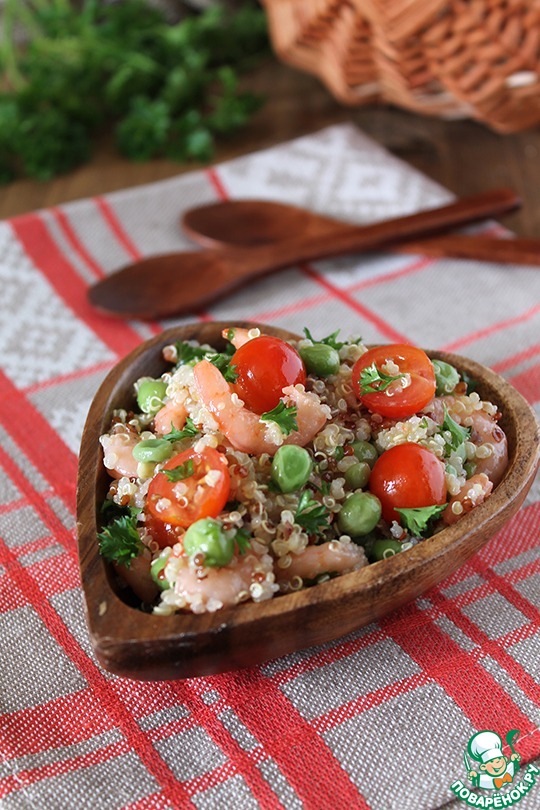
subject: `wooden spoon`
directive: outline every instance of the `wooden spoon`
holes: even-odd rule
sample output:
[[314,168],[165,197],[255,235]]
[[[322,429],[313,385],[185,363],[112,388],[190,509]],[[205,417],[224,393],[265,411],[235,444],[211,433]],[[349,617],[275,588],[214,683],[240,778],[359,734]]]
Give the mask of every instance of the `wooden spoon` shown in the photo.
[[336,226],[330,238],[327,232],[300,234],[290,239],[252,248],[232,248],[193,252],[182,252],[148,257],[127,266],[91,287],[88,294],[90,302],[98,309],[117,316],[153,319],[192,312],[205,306],[251,280],[279,269],[303,262],[352,253],[364,252],[421,235],[437,233],[463,224],[510,211],[519,206],[519,200],[512,190],[500,189],[462,199],[452,204],[411,215],[356,228],[349,225]]
[[503,415],[500,423],[508,438],[510,462],[504,477],[489,499],[455,524],[404,553],[305,590],[257,604],[248,602],[210,614],[153,615],[137,610],[130,594],[98,552],[97,532],[101,530],[101,507],[111,481],[103,465],[99,436],[108,430],[113,410],[134,407],[133,382],[143,376],[159,377],[166,369],[161,348],[176,341],[195,339],[223,350],[222,328],[233,326],[258,327],[265,333],[283,338],[299,338],[287,331],[256,323],[221,323],[199,323],[170,329],[142,344],[116,366],[101,385],[91,406],[83,433],[79,463],[77,506],[80,567],[91,640],[97,657],[104,668],[119,675],[142,680],[152,680],[193,677],[240,668],[341,637],[381,617],[419,596],[458,568],[493,536],[519,509],[531,485],[538,465],[540,444],[535,414],[520,394],[501,377],[472,360],[440,352],[429,352],[430,356],[450,363],[476,380],[479,395],[496,403]]
[[[320,235],[326,233],[330,239],[336,228],[342,229],[346,223],[288,204],[259,200],[229,200],[193,208],[184,213],[181,219],[181,227],[192,240],[207,248],[252,247],[292,238],[299,233]],[[540,240],[532,238],[501,238],[451,233],[430,238],[407,240],[391,247],[393,251],[410,254],[418,254],[437,258],[446,257],[464,258],[513,264],[540,265]],[[350,224],[351,230],[358,227]]]

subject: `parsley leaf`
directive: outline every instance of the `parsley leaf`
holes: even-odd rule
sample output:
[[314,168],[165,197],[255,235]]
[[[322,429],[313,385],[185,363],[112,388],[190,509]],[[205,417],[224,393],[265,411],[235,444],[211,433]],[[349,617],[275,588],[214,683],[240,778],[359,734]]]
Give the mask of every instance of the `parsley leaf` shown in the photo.
[[[471,429],[460,425],[450,416],[445,405],[444,407],[444,419],[439,431],[443,436],[447,450],[451,451],[456,450],[461,444],[469,439],[471,431]],[[450,432],[450,438],[446,437],[445,432]]]
[[362,370],[359,381],[361,394],[365,394],[383,392],[389,387],[392,382],[402,379],[403,374],[394,375],[390,375],[383,372],[377,367],[375,361],[371,365]]
[[[324,344],[329,346],[338,351],[348,343],[345,341],[341,341],[337,339],[340,331],[339,329],[324,338],[317,340],[313,337],[310,331],[306,326],[303,329],[305,336],[315,344]],[[362,338],[357,338],[358,339],[349,342],[357,344],[361,342]]]
[[103,0],[35,0],[6,0],[4,33],[0,48],[0,183],[22,174],[47,179],[90,159],[94,139],[106,126],[115,133],[117,149],[133,161],[166,156],[180,160],[211,160],[217,139],[229,135],[244,126],[261,101],[241,89],[239,74],[250,71],[270,51],[266,15],[256,3],[245,3],[232,9],[222,2],[199,13],[186,10],[178,23],[170,23],[163,12],[141,0],[110,2]]
[[298,425],[296,420],[297,412],[297,407],[293,405],[287,407],[281,399],[277,406],[270,411],[261,414],[260,420],[265,421],[271,421],[277,424],[284,435],[288,435],[294,430],[298,430]]
[[207,355],[207,350],[201,347],[192,346],[191,344],[185,341],[177,341],[174,345],[176,349],[177,359],[177,365],[182,365],[203,359]]
[[243,529],[239,529],[236,533],[234,537],[234,541],[236,544],[240,555],[244,555],[250,548],[251,535],[247,530]]
[[195,436],[201,431],[194,425],[193,420],[189,417],[187,417],[185,427],[181,429],[175,429],[173,424],[171,421],[171,431],[168,433],[163,435],[162,438],[172,443],[173,442],[179,441],[185,438],[190,438]]
[[215,366],[218,368],[223,375],[226,381],[231,383],[235,383],[238,377],[236,366],[230,364],[230,356],[224,353],[216,353],[218,354],[208,355],[207,359]]
[[192,459],[190,459],[176,467],[169,469],[163,469],[162,472],[170,482],[178,482],[193,475],[194,471],[194,463]]
[[135,517],[131,517],[126,515],[122,515],[113,521],[98,535],[99,545],[99,552],[104,558],[111,562],[115,562],[130,568],[131,560],[140,554],[144,547],[136,528],[135,521]]
[[400,514],[402,526],[408,529],[412,536],[417,537],[421,537],[428,528],[428,525],[432,519],[439,516],[446,508],[447,504],[424,507],[410,508],[396,508],[396,511]]
[[329,525],[329,512],[325,506],[312,498],[313,491],[305,490],[300,497],[296,511],[294,521],[299,525],[309,534],[321,534]]

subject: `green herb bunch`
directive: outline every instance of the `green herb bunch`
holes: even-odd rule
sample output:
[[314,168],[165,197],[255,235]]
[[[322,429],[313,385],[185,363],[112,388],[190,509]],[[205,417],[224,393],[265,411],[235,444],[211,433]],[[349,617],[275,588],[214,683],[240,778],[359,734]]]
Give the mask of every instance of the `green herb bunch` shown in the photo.
[[[262,100],[238,89],[239,75],[269,50],[265,14],[259,6],[247,4],[234,13],[217,4],[201,14],[189,16],[175,24],[168,24],[163,14],[139,0],[106,3],[101,0],[6,0],[2,21],[3,35],[0,45],[0,183],[25,175],[45,180],[81,164],[91,156],[94,135],[113,128],[118,149],[127,158],[138,161],[161,157],[182,161],[207,161],[212,158],[216,138],[229,135],[245,125]],[[23,31],[22,44],[15,38],[15,31]]]

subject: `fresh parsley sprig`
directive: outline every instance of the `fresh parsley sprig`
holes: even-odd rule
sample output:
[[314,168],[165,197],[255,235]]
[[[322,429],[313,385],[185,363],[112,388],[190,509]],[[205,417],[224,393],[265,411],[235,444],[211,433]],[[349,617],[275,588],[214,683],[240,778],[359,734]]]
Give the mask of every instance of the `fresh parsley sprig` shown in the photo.
[[[439,430],[439,432],[444,438],[447,451],[457,450],[460,445],[469,439],[471,433],[471,429],[460,425],[451,417],[445,405],[444,408],[444,417],[443,422]],[[448,433],[450,434],[450,438],[448,438]]]
[[171,421],[171,431],[168,433],[163,435],[162,438],[172,443],[187,438],[191,438],[197,435],[200,431],[195,425],[190,417],[187,417],[185,425],[182,429],[176,429]]
[[193,475],[194,471],[194,463],[192,459],[188,459],[187,461],[175,467],[168,469],[163,469],[162,471],[166,478],[171,482],[177,482],[185,479]]
[[143,1],[69,0],[6,0],[0,59],[0,182],[8,182],[19,174],[46,180],[91,158],[94,137],[110,126],[120,153],[136,162],[161,157],[183,161],[208,161],[213,157],[216,141],[239,130],[261,104],[261,99],[239,88],[239,73],[248,72],[261,57],[270,53],[265,12],[251,1],[233,11],[224,4],[216,4],[198,15],[188,13],[177,23],[168,23],[163,12]]
[[447,504],[410,508],[395,508],[401,518],[401,525],[408,530],[413,537],[423,537],[430,530],[432,521],[440,515],[446,508]]
[[100,554],[106,559],[129,568],[132,560],[140,554],[144,547],[136,528],[136,520],[134,516],[122,515],[111,522],[98,536]]
[[301,495],[299,500],[294,519],[295,523],[299,525],[309,534],[321,534],[329,527],[329,513],[326,507],[312,497],[313,492],[309,490],[304,490]]
[[[303,329],[305,336],[315,344],[320,343],[327,345],[338,351],[344,346],[347,345],[347,342],[338,340],[338,336],[340,331],[339,329],[324,338],[319,339],[315,339],[308,328],[304,327]],[[361,337],[349,342],[357,344],[361,342]]]
[[208,350],[198,346],[194,346],[186,341],[177,341],[174,345],[176,349],[177,365],[182,365],[200,361],[208,354]]
[[393,375],[387,374],[378,368],[374,361],[371,365],[362,370],[359,381],[361,394],[377,393],[386,391],[392,382],[402,379],[403,374]]
[[271,411],[265,412],[260,416],[260,420],[266,422],[273,422],[277,424],[283,434],[287,436],[294,430],[298,430],[298,425],[296,420],[297,414],[297,407],[293,405],[287,407],[282,399]]
[[238,373],[235,366],[231,364],[230,360],[231,360],[230,356],[224,353],[215,353],[217,354],[208,355],[207,358],[213,365],[217,367],[224,377],[227,382],[234,383],[237,381]]

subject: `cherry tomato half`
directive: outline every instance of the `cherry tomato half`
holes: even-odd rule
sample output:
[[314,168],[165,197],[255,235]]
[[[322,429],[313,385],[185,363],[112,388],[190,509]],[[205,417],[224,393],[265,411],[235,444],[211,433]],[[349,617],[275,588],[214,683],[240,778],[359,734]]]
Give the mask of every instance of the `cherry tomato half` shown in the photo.
[[306,380],[306,372],[304,364],[298,352],[291,346],[281,339],[269,336],[261,336],[244,343],[232,356],[230,363],[238,375],[234,388],[236,392],[250,410],[259,414],[269,411],[278,405],[284,387],[297,384],[304,384]]
[[383,518],[389,523],[395,520],[400,522],[400,516],[394,509],[431,506],[445,503],[447,494],[444,465],[431,451],[416,443],[406,443],[387,449],[377,460],[370,474],[369,487],[371,493],[377,496],[381,502]]
[[[169,459],[162,469],[152,480],[149,487],[147,501],[147,510],[151,516],[164,524],[175,526],[187,527],[201,518],[218,516],[228,499],[230,488],[230,476],[226,456],[207,446],[200,453],[191,448]],[[174,543],[174,533],[166,529],[156,534],[157,543],[165,542],[168,534]],[[204,480],[209,472],[214,474],[210,476],[211,481]]]
[[[419,411],[433,398],[436,388],[435,372],[432,363],[424,351],[418,348],[402,344],[373,347],[357,360],[353,368],[352,383],[356,396],[371,412],[397,419],[409,417]],[[397,380],[393,383],[386,380],[374,381],[370,387],[377,390],[365,394],[362,389],[361,374],[374,364],[380,375],[397,376],[404,374],[410,375],[410,383],[402,388]],[[389,372],[385,367],[389,360],[399,368],[399,372]]]

